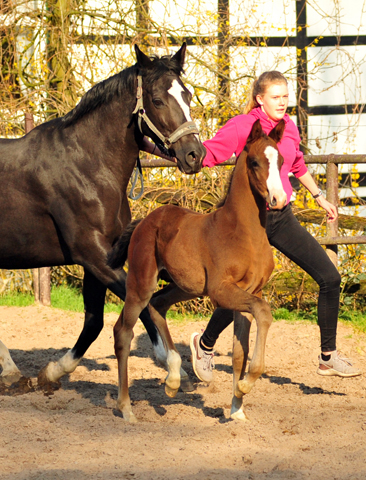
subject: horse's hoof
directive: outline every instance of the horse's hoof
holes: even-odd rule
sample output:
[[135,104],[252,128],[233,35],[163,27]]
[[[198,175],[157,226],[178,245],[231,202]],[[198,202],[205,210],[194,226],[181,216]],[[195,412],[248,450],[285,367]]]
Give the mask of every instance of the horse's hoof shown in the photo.
[[13,372],[15,373],[5,374],[4,376],[4,374],[0,376],[0,383],[4,385],[5,386],[10,386],[18,382],[22,378],[22,374],[19,372]]
[[60,389],[61,385],[62,384],[58,381],[54,382],[49,380],[47,376],[46,371],[47,367],[44,367],[39,373],[37,380],[37,384],[39,389],[43,390],[46,395],[52,395],[56,390]]
[[248,418],[242,409],[240,409],[236,411],[231,413],[230,418],[236,421],[246,422],[250,420]]
[[170,397],[170,398],[174,398],[176,395],[178,391],[178,389],[176,389],[169,387],[166,383],[165,387],[165,391],[166,395]]
[[14,375],[3,377],[0,380],[0,395],[8,395],[13,396],[26,394],[35,391],[35,389],[30,378],[22,376]]
[[185,377],[187,378],[181,378],[181,384],[180,386],[182,391],[186,393],[188,393],[194,391],[195,389],[193,385],[193,384],[189,378],[190,377]]
[[245,379],[238,382],[238,387],[239,391],[243,394],[248,394],[251,390],[253,386],[252,384],[249,384]]

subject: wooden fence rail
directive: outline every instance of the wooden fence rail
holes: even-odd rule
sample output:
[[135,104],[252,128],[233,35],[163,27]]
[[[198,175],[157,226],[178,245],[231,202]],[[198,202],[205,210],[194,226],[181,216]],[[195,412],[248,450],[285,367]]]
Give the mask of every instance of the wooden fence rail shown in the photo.
[[[326,164],[326,198],[337,207],[339,202],[338,193],[338,164],[351,164],[366,163],[366,155],[339,155],[332,154],[328,155],[304,155],[306,164]],[[338,261],[337,252],[337,245],[348,244],[362,244],[366,243],[366,236],[340,236],[338,229],[338,221],[327,225],[326,237],[316,237],[320,244],[325,245],[328,254],[336,266]],[[44,305],[51,305],[50,290],[50,268],[46,267],[33,270],[33,277],[35,300]],[[151,159],[141,158],[141,164],[143,168],[175,167],[175,163],[164,159]],[[34,128],[33,114],[25,113],[25,132],[27,133]],[[235,159],[234,157],[219,165],[235,165]]]
[[[338,191],[339,189],[338,184],[339,164],[353,164],[366,163],[366,155],[341,155],[331,154],[327,155],[304,155],[305,164],[326,164],[326,198],[332,203],[338,207],[339,203]],[[326,246],[326,250],[333,263],[337,266],[338,260],[337,249],[338,245],[353,244],[366,244],[366,236],[339,236],[338,220],[332,223],[327,224],[326,237],[316,237],[319,243]],[[141,162],[142,167],[151,168],[175,166],[173,162],[161,159],[142,159]],[[235,165],[235,158],[232,158],[219,165]]]

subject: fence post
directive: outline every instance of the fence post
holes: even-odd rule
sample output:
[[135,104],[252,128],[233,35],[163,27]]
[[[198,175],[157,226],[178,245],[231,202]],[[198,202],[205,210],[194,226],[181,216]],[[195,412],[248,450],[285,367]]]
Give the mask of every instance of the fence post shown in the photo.
[[[33,283],[35,302],[39,303],[45,306],[51,306],[50,283],[50,267],[43,267],[45,268],[32,269],[33,277]],[[25,115],[25,133],[29,133],[34,127],[34,122],[32,113],[27,112]]]
[[[338,164],[328,161],[326,168],[326,197],[329,202],[335,205],[338,210]],[[338,267],[338,245],[326,245],[326,251],[328,255],[336,267]],[[332,237],[338,237],[338,218],[335,222],[331,223],[327,223],[327,236]]]

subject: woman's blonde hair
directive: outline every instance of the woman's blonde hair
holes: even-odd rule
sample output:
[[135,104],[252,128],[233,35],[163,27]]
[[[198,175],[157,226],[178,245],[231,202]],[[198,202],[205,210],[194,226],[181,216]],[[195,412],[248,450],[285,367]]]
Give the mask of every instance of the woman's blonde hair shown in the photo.
[[287,80],[281,72],[275,71],[266,71],[261,74],[253,83],[248,101],[244,108],[245,115],[255,108],[260,106],[256,99],[257,95],[264,95],[268,87],[273,84],[277,84],[284,83],[287,85]]

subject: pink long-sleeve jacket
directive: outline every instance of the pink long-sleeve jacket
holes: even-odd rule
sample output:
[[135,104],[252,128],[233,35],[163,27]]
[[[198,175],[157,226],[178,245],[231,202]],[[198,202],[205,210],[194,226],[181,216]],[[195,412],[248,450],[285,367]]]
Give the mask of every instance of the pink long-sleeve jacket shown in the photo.
[[[203,162],[203,166],[211,167],[221,163],[228,159],[234,154],[237,158],[244,148],[253,124],[259,118],[263,131],[267,134],[275,127],[278,122],[271,121],[260,107],[256,107],[248,114],[237,115],[226,123],[216,134],[213,138],[205,141],[203,143],[207,150],[207,154]],[[297,127],[286,113],[284,120],[286,125],[282,139],[278,144],[278,148],[284,159],[284,163],[281,169],[280,175],[284,189],[287,195],[287,202],[291,202],[292,188],[289,178],[289,173],[294,174],[297,178],[302,176],[308,171],[304,161],[303,154],[299,149],[300,137]]]

